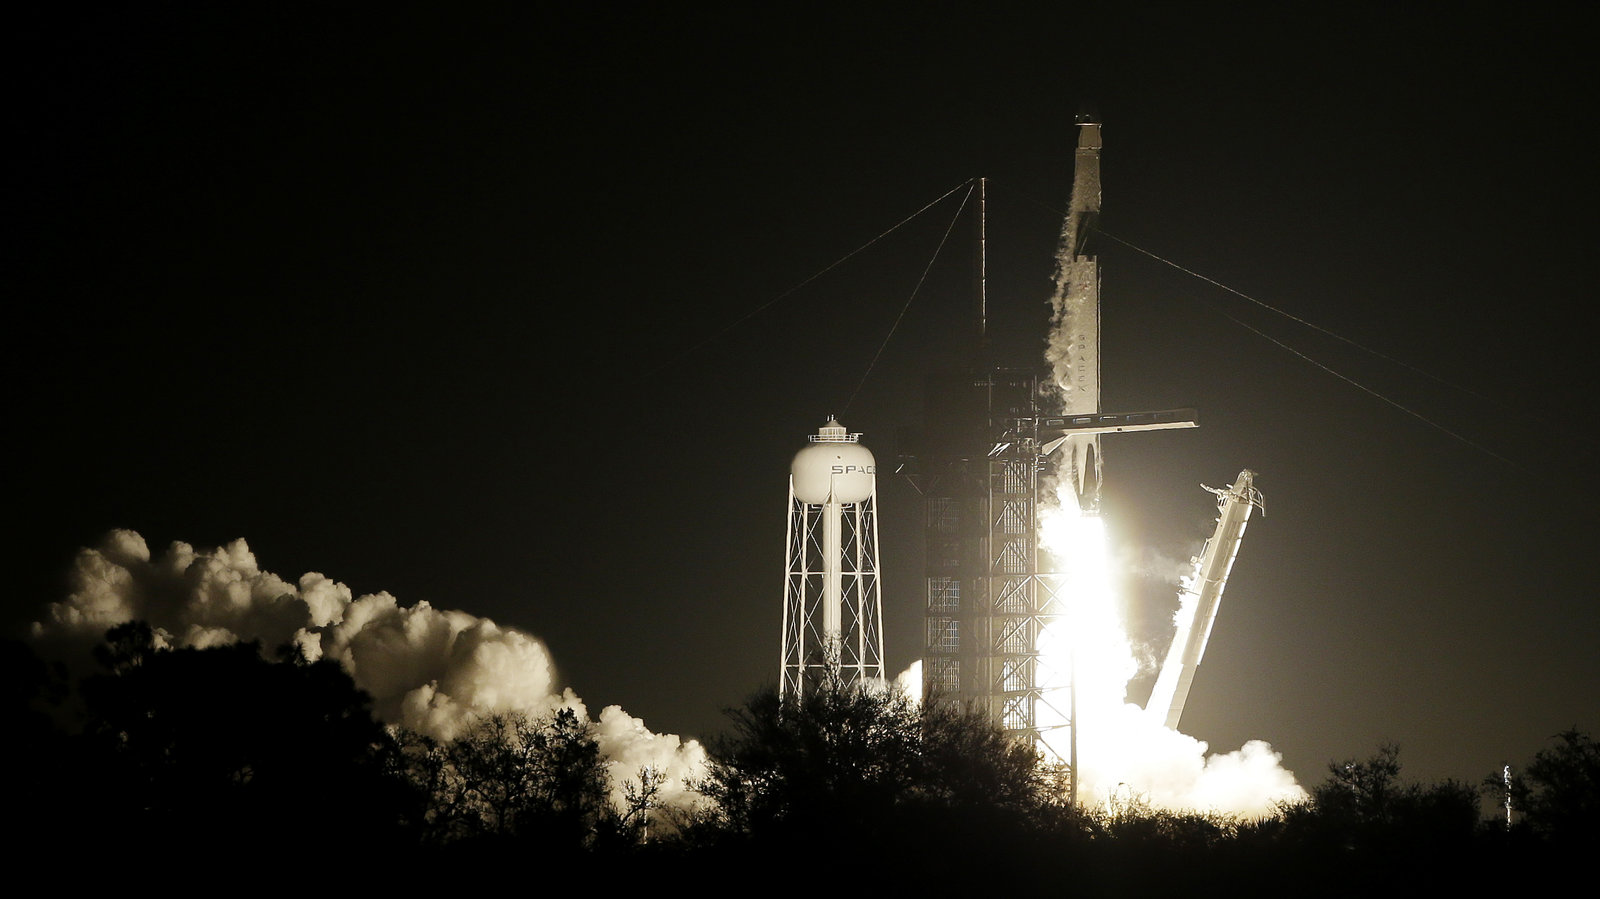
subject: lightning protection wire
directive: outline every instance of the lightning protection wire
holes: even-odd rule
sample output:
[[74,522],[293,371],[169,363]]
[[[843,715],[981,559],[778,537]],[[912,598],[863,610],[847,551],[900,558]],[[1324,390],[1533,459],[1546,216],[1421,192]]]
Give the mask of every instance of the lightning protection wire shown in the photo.
[[1490,398],[1461,385],[1454,383],[1404,361],[1378,351],[1242,292],[1101,229],[1095,228],[1096,232],[1132,250],[1205,282],[1292,321],[1349,345],[1361,351],[1485,402],[1496,402]]
[[[1369,354],[1480,399],[1490,400],[1470,390],[1433,375],[1424,370],[1367,347],[1172,261],[1098,228],[1096,232],[1126,247],[1277,314],[1349,345]],[[1518,463],[1474,441],[1419,412],[1316,360],[1303,352],[1225,312],[1217,311],[1224,317],[1314,366],[1372,396],[1388,405],[1469,446],[1515,468],[1523,469]]]
[[1260,330],[1224,312],[1220,312],[1224,317],[1322,370],[1455,439],[1517,469],[1524,468],[1520,464],[1446,427],[1438,422],[1339,372]]
[[848,413],[853,402],[873,370],[877,362],[903,320],[910,306],[926,281],[929,273],[941,253],[972,195],[974,188],[973,183],[968,181],[968,189],[945,231],[939,243],[893,323],[866,368],[861,378],[845,403],[843,412]]
[[715,341],[765,310],[795,293],[819,278],[861,253],[965,187],[970,195],[972,185],[976,179],[969,179],[947,191],[860,246],[769,300],[753,308],[727,325],[656,368],[652,373],[657,374]]

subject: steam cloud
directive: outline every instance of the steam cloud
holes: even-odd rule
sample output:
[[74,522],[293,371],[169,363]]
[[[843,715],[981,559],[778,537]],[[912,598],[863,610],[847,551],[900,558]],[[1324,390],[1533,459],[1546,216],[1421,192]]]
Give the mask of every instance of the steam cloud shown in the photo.
[[[33,630],[37,638],[95,642],[111,627],[136,619],[149,622],[163,646],[201,648],[257,639],[269,648],[293,642],[311,659],[335,659],[372,698],[378,719],[441,739],[451,739],[483,714],[514,712],[539,716],[565,707],[590,721],[584,702],[570,689],[557,686],[550,654],[543,643],[531,635],[461,611],[439,610],[424,601],[405,608],[387,591],[355,597],[349,587],[315,572],[302,575],[296,585],[262,569],[243,538],[213,550],[200,550],[175,541],[160,558],[153,558],[143,537],[130,529],[109,533],[98,547],[81,550],[74,563],[67,599],[50,605]],[[699,742],[649,731],[642,721],[611,704],[593,721],[595,737],[611,768],[614,800],[620,801],[624,785],[646,766],[664,775],[660,803],[685,807],[695,800],[686,785],[704,774],[707,755]]]
[[1203,548],[1203,541],[1195,541],[1187,555],[1180,558],[1150,547],[1136,548],[1124,548],[1117,553],[1118,566],[1139,578],[1153,580],[1175,587],[1180,586],[1193,570],[1193,557],[1199,555]]

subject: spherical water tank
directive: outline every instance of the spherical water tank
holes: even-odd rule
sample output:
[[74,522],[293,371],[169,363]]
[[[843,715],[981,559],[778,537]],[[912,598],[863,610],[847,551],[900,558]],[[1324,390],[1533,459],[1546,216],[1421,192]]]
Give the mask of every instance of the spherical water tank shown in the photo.
[[876,467],[873,454],[858,442],[859,435],[851,435],[835,420],[830,419],[794,457],[791,467],[794,496],[804,503],[817,504],[829,502],[852,503],[866,501],[874,491]]

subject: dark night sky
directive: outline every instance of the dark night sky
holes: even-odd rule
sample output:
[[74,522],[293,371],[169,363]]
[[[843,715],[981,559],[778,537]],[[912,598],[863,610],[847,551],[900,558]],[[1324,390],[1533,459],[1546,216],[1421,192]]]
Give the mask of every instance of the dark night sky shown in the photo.
[[[265,568],[289,578],[318,570],[353,587],[480,614],[545,638],[567,682],[594,707],[617,702],[655,729],[704,737],[721,726],[720,710],[776,676],[786,464],[805,436],[834,412],[886,461],[919,412],[921,375],[965,346],[972,300],[969,215],[853,403],[850,398],[956,210],[953,200],[756,316],[744,317],[954,186],[979,175],[990,178],[990,311],[998,351],[1022,365],[1040,359],[1054,245],[1070,184],[1075,112],[1090,103],[1104,121],[1104,230],[1379,352],[1471,390],[1469,395],[1363,353],[1102,239],[1105,408],[1200,408],[1201,429],[1107,439],[1105,516],[1122,553],[1186,558],[1210,532],[1214,500],[1198,488],[1256,469],[1268,516],[1252,520],[1183,727],[1221,752],[1261,737],[1313,784],[1326,763],[1396,740],[1411,774],[1475,780],[1573,725],[1600,732],[1600,608],[1594,582],[1596,480],[1582,441],[1595,408],[1588,319],[1597,183],[1588,142],[1594,62],[1577,21],[1506,5],[1340,4],[1210,11],[1135,3],[1033,14],[849,12],[697,3],[695,10],[456,12],[398,3],[363,11],[175,4],[34,14],[8,28],[12,238],[7,247],[12,465],[8,624],[30,621],[55,598],[74,552],[114,526],[207,546],[244,536]],[[902,669],[920,650],[919,508],[907,485],[881,483],[890,664]],[[1461,436],[1450,436],[1285,351],[1227,317],[1260,329]],[[1131,578],[1136,617],[1158,619],[1174,588]]]

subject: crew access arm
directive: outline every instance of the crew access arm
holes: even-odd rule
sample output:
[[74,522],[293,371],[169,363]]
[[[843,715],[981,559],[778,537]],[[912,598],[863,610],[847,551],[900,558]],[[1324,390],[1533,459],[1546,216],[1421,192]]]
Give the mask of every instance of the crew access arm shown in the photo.
[[1194,560],[1195,568],[1180,592],[1180,607],[1176,616],[1177,630],[1146,707],[1147,714],[1162,716],[1166,727],[1176,730],[1196,670],[1203,656],[1231,567],[1239,549],[1251,509],[1262,504],[1261,493],[1253,487],[1254,472],[1244,469],[1230,488],[1202,487],[1217,495],[1220,512],[1214,533]]

